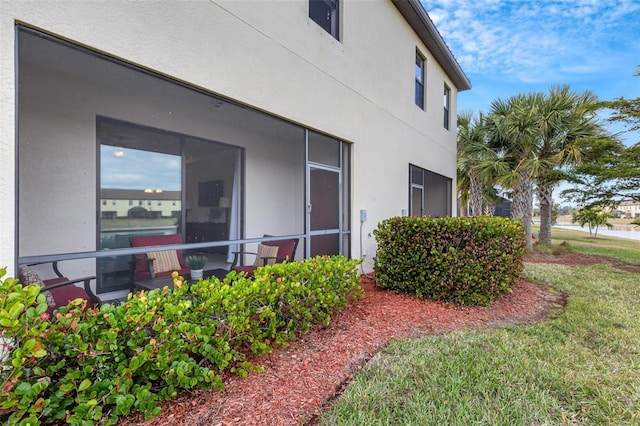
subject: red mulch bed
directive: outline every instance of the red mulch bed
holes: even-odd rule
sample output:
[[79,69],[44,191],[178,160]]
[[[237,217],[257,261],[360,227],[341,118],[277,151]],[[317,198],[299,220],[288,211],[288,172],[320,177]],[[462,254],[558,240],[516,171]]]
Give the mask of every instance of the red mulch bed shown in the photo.
[[579,264],[584,265],[590,265],[602,263],[606,263],[623,270],[630,272],[640,273],[640,266],[624,264],[614,259],[600,256],[583,254],[574,252],[559,256],[538,254],[528,255],[524,260],[528,262],[539,263],[556,263],[570,265],[575,265]]
[[[488,307],[452,307],[444,303],[422,300],[406,295],[399,295],[377,289],[369,278],[363,276],[362,283],[366,298],[350,303],[344,311],[334,317],[329,326],[316,328],[285,347],[278,348],[270,354],[251,361],[265,367],[262,374],[252,373],[245,379],[230,374],[224,376],[225,391],[198,391],[186,393],[174,400],[162,403],[162,415],[145,422],[138,413],[120,421],[120,425],[290,425],[313,423],[327,402],[334,398],[372,356],[391,341],[411,337],[443,333],[462,328],[478,328],[537,322],[545,319],[554,308],[564,306],[566,295],[558,294],[521,279],[514,284],[512,293],[505,295]],[[591,264],[605,262],[640,274],[640,267],[620,264],[612,259],[574,253],[560,256],[531,255],[525,261],[570,264]]]

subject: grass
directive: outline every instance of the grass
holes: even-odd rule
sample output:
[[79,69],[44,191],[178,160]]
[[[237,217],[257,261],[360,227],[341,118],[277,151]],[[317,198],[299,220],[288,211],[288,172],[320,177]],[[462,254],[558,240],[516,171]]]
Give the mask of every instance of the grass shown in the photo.
[[[320,420],[321,425],[574,425],[580,424],[631,425],[640,423],[640,290],[638,275],[622,271],[607,265],[577,266],[542,264],[526,264],[525,274],[530,280],[547,284],[570,295],[566,311],[554,319],[535,325],[468,331],[395,342],[374,357]],[[613,250],[624,250],[614,241]],[[609,242],[598,239],[597,243],[609,246]]]
[[[600,235],[596,239],[590,238],[588,232],[576,231],[556,228],[552,228],[552,244],[555,245],[565,241],[569,243],[574,251],[582,253],[614,258],[623,263],[635,265],[640,265],[640,241]],[[533,234],[537,235],[538,227],[533,226]]]

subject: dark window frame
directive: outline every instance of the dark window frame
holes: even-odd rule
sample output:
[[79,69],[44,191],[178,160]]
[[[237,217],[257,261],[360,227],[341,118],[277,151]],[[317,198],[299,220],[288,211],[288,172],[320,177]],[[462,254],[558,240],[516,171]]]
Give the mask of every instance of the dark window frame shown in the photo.
[[340,40],[340,31],[339,29],[340,25],[339,0],[309,0],[309,17],[327,32],[333,36],[336,40]]
[[451,94],[451,90],[445,82],[444,86],[443,107],[444,107],[443,116],[443,124],[445,129],[450,130],[450,110]]
[[415,89],[414,94],[415,100],[415,104],[419,107],[424,110],[425,108],[425,89],[424,87],[426,58],[416,48],[415,63],[415,76],[414,74],[415,82]]

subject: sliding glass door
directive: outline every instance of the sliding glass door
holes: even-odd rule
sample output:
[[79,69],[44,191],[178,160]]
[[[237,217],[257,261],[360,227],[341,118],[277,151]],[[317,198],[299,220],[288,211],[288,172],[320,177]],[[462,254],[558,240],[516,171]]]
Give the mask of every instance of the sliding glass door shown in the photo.
[[[242,153],[239,148],[175,133],[105,118],[99,118],[96,127],[100,149],[99,250],[112,250],[130,247],[130,237],[135,236],[167,235],[180,234],[183,243],[202,243],[229,240],[231,217],[238,212],[239,198],[235,189],[241,186],[235,181],[240,179],[239,162],[235,161]],[[125,288],[129,285],[129,256],[115,256],[100,260],[100,272],[99,289],[104,291]],[[215,247],[199,247],[200,252],[223,254],[226,260],[227,246]],[[233,221],[235,228],[239,221]]]

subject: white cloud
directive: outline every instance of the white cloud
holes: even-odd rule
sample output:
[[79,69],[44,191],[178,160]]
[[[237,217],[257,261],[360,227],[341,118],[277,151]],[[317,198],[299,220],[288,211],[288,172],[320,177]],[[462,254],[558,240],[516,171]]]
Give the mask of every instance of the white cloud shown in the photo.
[[[480,1],[458,0],[423,0],[423,4],[445,40],[465,71],[472,74],[490,72],[505,78],[525,82],[533,82],[562,77],[566,73],[588,74],[608,67],[607,63],[629,53],[635,46],[636,62],[640,63],[638,55],[638,39],[640,35],[640,2],[619,0],[577,0],[508,1],[490,0]],[[635,70],[629,69],[629,75]]]
[[583,64],[572,65],[568,64],[570,65],[565,65],[561,66],[561,71],[568,73],[586,74],[590,74],[600,71],[601,67],[597,65]]

